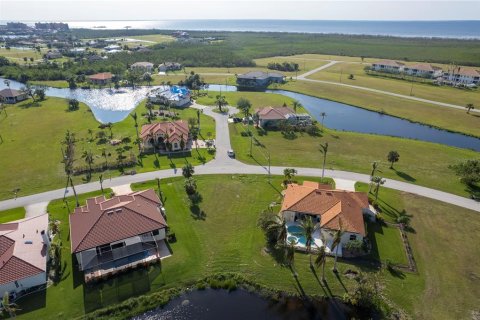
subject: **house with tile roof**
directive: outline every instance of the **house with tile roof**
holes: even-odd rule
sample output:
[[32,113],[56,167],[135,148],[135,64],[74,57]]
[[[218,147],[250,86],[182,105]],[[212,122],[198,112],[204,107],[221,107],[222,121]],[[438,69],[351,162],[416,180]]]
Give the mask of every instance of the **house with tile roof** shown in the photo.
[[6,292],[20,294],[25,290],[47,284],[47,267],[48,253],[50,242],[48,231],[48,214],[43,214],[38,216],[27,218],[4,224],[0,224],[0,295]]
[[130,68],[132,71],[143,72],[143,73],[145,72],[152,73],[152,72],[154,68],[154,64],[149,62],[136,62],[130,66]]
[[330,186],[323,185],[315,182],[305,181],[302,185],[296,184],[289,184],[283,194],[284,196],[280,212],[286,220],[289,240],[298,240],[297,247],[303,248],[306,246],[301,241],[303,237],[299,231],[299,227],[302,220],[309,218],[316,224],[316,229],[313,235],[315,245],[319,247],[325,244],[327,252],[331,252],[334,235],[336,231],[341,230],[344,232],[342,236],[338,250],[338,255],[342,256],[342,247],[351,240],[358,240],[362,241],[366,235],[366,231],[364,219],[364,214],[373,214],[369,208],[368,195],[363,192],[356,192],[341,190],[332,190]]
[[113,77],[112,73],[108,72],[103,72],[105,73],[100,73],[89,76],[88,78],[92,84],[99,85],[105,85],[111,82]]
[[9,104],[14,104],[21,101],[26,100],[28,97],[26,93],[21,91],[9,88],[6,88],[0,91],[0,101]]
[[299,114],[295,113],[291,108],[284,106],[282,107],[269,107],[261,108],[256,110],[253,117],[258,126],[264,128],[272,128],[279,127],[282,121],[286,121],[293,125],[311,125],[312,121],[311,116],[305,113]]
[[148,96],[148,100],[154,103],[172,106],[177,107],[184,107],[188,106],[191,102],[191,94],[189,89],[185,87],[181,86],[172,86],[168,87],[163,87],[156,89],[152,90]]
[[87,199],[86,205],[79,207],[69,216],[71,241],[71,251],[76,257],[80,271],[84,272],[86,281],[97,279],[110,274],[114,274],[123,270],[156,261],[170,254],[165,242],[167,224],[161,212],[162,203],[153,189],[149,189],[117,196],[107,199],[103,196]]
[[372,65],[371,69],[378,72],[393,73],[399,73],[403,72],[405,66],[404,63],[392,60],[381,60],[374,63],[372,63]]
[[142,148],[149,150],[155,148],[159,151],[177,151],[190,150],[192,146],[188,123],[182,120],[178,120],[176,121],[172,121],[147,124],[142,126],[140,137],[142,140]]
[[453,85],[480,85],[480,69],[476,70],[475,68],[463,67],[456,67],[444,72],[443,77],[444,81]]
[[432,66],[431,64],[427,63],[418,63],[413,65],[407,66],[404,67],[404,73],[411,76],[426,78],[436,78],[442,76],[443,71],[440,67]]

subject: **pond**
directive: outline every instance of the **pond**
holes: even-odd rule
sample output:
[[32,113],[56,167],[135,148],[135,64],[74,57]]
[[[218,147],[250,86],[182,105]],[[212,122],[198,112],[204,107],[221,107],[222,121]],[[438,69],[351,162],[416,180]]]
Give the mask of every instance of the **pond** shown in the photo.
[[[395,117],[341,103],[283,90],[268,90],[265,92],[284,95],[299,101],[310,113],[313,117],[321,123],[322,119],[321,113],[325,111],[324,125],[332,129],[413,139],[480,151],[480,139],[478,138],[431,127]],[[88,105],[97,120],[103,123],[110,122],[115,123],[123,120],[146,96],[149,92],[159,87],[153,86],[151,87],[138,87],[134,90],[130,88],[122,88],[118,90],[106,88],[102,89],[78,89],[72,90],[68,89],[48,88],[46,94],[50,96],[70,99],[74,98]],[[210,84],[206,90],[211,91],[233,92],[238,90],[235,86]],[[21,89],[25,85],[11,80],[10,87],[16,89]],[[1,77],[0,79],[0,90],[6,87]]]
[[338,301],[332,299],[326,300],[319,300],[311,302],[306,302],[298,298],[285,298],[278,302],[265,299],[256,294],[248,292],[244,290],[237,290],[230,292],[223,290],[206,289],[202,290],[192,291],[170,301],[163,309],[159,308],[133,318],[135,320],[151,320],[184,319],[209,320],[216,319],[242,320],[249,319],[282,320],[301,320],[313,319],[336,320],[349,319],[356,316],[353,309]]

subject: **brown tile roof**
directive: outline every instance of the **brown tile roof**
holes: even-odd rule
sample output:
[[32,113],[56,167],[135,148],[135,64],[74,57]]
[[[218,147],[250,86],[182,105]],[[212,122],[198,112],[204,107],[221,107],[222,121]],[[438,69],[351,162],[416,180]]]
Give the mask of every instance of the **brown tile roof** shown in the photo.
[[4,97],[5,98],[11,98],[23,95],[24,93],[21,91],[9,88],[7,88],[0,91],[0,96]]
[[74,253],[82,251],[102,245],[117,241],[166,227],[167,225],[158,208],[161,203],[153,188],[143,191],[135,192],[125,195],[115,196],[107,200],[103,196],[87,199],[87,205],[75,209],[74,213],[70,215],[71,251]]
[[367,194],[360,192],[351,192],[340,190],[323,189],[322,185],[312,182],[307,182],[302,185],[294,184],[290,184],[284,192],[284,199],[282,203],[281,212],[286,210],[321,216],[321,227],[336,230],[340,229],[340,219],[342,222],[342,228],[346,231],[365,235],[365,229],[363,217],[363,209],[369,207]]
[[404,67],[408,69],[413,69],[430,72],[430,71],[441,70],[441,68],[434,66],[428,63],[420,63]]
[[294,114],[293,110],[287,107],[264,107],[266,108],[261,108],[256,110],[256,113],[260,120],[281,120],[286,119],[288,114]]
[[153,67],[154,64],[149,62],[137,62],[131,65],[133,67]]
[[180,142],[182,135],[184,139],[187,140],[189,135],[189,128],[187,123],[181,119],[177,121],[171,121],[151,124],[143,125],[141,131],[140,135],[142,139],[147,139],[150,134],[157,135],[161,135],[165,136],[167,133],[169,138],[169,142]]
[[382,65],[398,67],[404,66],[404,63],[398,62],[399,61],[389,60],[382,60],[372,63],[375,65]]
[[89,76],[89,79],[94,80],[108,80],[112,78],[113,76],[110,72],[106,72],[104,73],[100,73]]
[[480,77],[480,71],[478,71],[472,68],[460,67],[453,69],[453,72],[449,70],[448,73],[452,73],[455,75],[460,75],[472,77]]
[[47,246],[44,242],[41,232],[48,232],[48,215],[44,214],[36,217],[23,219],[13,223],[4,224],[0,225],[0,285],[25,278],[37,275],[46,271],[47,253]]

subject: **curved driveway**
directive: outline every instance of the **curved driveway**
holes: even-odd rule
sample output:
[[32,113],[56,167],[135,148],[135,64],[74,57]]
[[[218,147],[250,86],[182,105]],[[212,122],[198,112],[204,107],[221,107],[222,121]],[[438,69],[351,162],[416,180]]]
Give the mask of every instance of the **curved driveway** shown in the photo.
[[[214,118],[216,123],[216,149],[217,151],[215,159],[206,164],[195,167],[195,174],[268,174],[268,167],[249,165],[240,162],[227,156],[227,150],[231,148],[227,119],[229,115],[212,112],[211,108],[197,105],[191,107],[203,109],[204,113]],[[476,211],[480,213],[480,203],[473,200],[444,192],[395,180],[388,179],[385,184],[386,187],[445,202]],[[143,173],[131,176],[123,176],[104,181],[104,188],[109,188],[139,182],[162,178],[181,176],[181,170],[169,169]],[[56,199],[63,198],[65,189],[55,190],[0,202],[0,211],[21,206],[26,206],[42,202],[50,201]],[[325,170],[325,176],[333,178],[369,183],[370,177],[365,174],[336,170]],[[100,189],[99,181],[85,184],[77,185],[75,190],[80,194],[95,191]],[[295,167],[299,175],[320,177],[323,171],[318,168],[309,168]],[[275,166],[270,169],[272,175],[283,175],[283,171],[285,167],[279,167]],[[73,195],[71,188],[67,190],[68,196]],[[230,112],[237,112],[235,108],[230,107]]]

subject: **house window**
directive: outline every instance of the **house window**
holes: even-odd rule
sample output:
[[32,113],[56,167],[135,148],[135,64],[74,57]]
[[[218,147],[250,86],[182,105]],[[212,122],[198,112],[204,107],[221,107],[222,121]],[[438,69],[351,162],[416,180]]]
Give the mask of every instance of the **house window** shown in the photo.
[[110,244],[106,244],[108,245],[105,245],[97,247],[97,254],[101,255],[111,251],[111,249]]
[[16,288],[20,288],[19,287],[18,281],[13,282],[15,283]]
[[159,230],[158,229],[153,231],[152,232],[153,236],[155,236],[159,235]]
[[112,245],[111,248],[112,250],[120,248],[125,246],[125,243],[123,242],[119,243],[117,243]]
[[351,241],[356,240],[356,235],[352,234],[351,236],[350,234],[350,239]]

